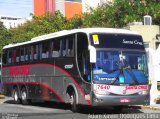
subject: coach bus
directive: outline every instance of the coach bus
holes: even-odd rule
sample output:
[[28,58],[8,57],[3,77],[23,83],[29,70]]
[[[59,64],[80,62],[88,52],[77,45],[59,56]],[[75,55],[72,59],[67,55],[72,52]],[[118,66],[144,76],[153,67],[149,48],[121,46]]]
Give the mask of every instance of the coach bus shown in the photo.
[[87,105],[99,107],[100,106],[112,106],[116,109],[128,105],[144,105],[148,103],[148,75],[147,58],[141,34],[135,32],[123,29],[109,28],[84,28],[82,29],[66,30],[53,33],[33,38],[29,41],[15,44],[11,44],[3,47],[3,60],[2,73],[3,89],[6,95],[13,96],[15,103],[29,104],[33,99],[41,99],[47,101],[52,101],[72,104],[71,108],[74,113],[78,110],[79,105]]

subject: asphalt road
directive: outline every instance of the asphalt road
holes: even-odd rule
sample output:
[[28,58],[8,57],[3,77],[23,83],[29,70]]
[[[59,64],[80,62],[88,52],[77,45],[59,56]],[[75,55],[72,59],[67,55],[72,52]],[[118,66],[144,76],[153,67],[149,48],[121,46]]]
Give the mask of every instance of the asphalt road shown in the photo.
[[133,107],[128,107],[124,108],[120,114],[119,113],[114,111],[113,108],[98,109],[96,108],[82,107],[82,108],[79,113],[72,113],[72,112],[69,105],[60,104],[56,103],[50,103],[46,102],[44,103],[34,102],[30,105],[28,105],[14,104],[12,98],[8,98],[8,100],[6,100],[2,103],[0,105],[0,119],[2,118],[3,119],[102,119],[100,118],[106,119],[110,119],[114,118],[115,119],[119,118],[124,119],[132,119],[130,118],[139,119],[146,119],[146,118],[150,119],[154,117],[156,119],[156,118],[159,119],[160,117],[160,111],[150,110],[146,109],[144,110]]

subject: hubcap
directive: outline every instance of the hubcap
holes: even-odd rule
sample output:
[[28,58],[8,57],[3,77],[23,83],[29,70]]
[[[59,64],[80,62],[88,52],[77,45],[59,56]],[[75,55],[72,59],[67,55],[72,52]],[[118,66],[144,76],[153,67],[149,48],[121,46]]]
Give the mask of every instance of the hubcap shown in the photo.
[[73,104],[73,94],[71,97],[71,104]]
[[14,100],[17,101],[18,99],[18,95],[16,91],[14,93]]
[[22,100],[26,100],[26,94],[24,90],[22,93]]

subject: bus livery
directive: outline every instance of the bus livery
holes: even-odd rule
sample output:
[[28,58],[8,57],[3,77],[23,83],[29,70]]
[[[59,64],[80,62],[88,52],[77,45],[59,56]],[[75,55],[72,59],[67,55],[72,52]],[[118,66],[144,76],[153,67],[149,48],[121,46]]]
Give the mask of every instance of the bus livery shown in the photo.
[[72,106],[72,111],[76,112],[78,108],[78,105],[103,106],[115,106],[113,107],[128,105],[143,105],[148,104],[148,74],[147,59],[141,35],[135,32],[123,29],[103,28],[86,28],[80,29],[66,30],[37,37],[34,38],[26,42],[8,45],[3,48],[2,69],[2,75],[3,89],[6,95],[13,96],[15,103],[29,104],[32,99],[40,99],[65,103],[70,103]]

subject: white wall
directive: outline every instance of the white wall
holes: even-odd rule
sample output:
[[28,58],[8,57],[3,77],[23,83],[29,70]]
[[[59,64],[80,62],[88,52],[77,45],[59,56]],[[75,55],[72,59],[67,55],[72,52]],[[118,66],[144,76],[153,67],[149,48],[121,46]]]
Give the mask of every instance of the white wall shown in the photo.
[[83,14],[85,12],[89,12],[90,7],[91,8],[95,8],[99,5],[103,5],[102,4],[107,2],[111,2],[114,0],[82,0],[82,8]]
[[27,20],[31,20],[33,18],[30,17],[27,19],[16,17],[4,16],[0,16],[0,21],[4,23],[3,24],[7,29],[11,28],[15,28],[16,27],[19,25],[24,24]]
[[64,1],[66,0],[55,0],[55,11],[58,11],[59,10],[64,16],[65,14]]

